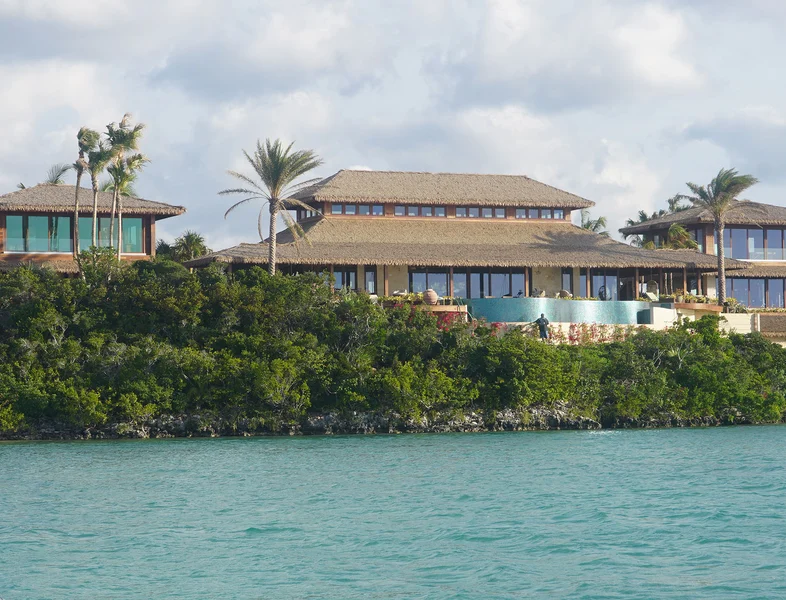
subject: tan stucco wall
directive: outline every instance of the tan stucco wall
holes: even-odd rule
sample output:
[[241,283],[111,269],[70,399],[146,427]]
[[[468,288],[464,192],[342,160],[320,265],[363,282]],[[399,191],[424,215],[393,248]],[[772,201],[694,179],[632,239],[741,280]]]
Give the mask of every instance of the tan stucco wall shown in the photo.
[[557,267],[539,267],[533,268],[532,281],[532,287],[545,291],[546,297],[553,297],[557,295],[561,289],[561,268]]
[[[408,291],[409,280],[408,269],[406,265],[400,265],[396,266],[387,266],[389,286],[389,293],[391,294],[397,291]],[[384,285],[384,278],[380,278],[379,281],[383,283],[379,285]]]

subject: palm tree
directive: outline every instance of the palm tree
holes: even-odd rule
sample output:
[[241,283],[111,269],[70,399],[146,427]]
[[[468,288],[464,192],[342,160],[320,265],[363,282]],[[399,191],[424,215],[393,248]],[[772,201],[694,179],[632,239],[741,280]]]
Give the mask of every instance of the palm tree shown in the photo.
[[673,223],[669,228],[666,238],[661,248],[672,249],[698,249],[698,243],[692,237],[689,231],[680,223]]
[[[661,209],[649,215],[643,210],[639,210],[637,217],[637,219],[628,218],[626,221],[626,227],[631,227],[668,214],[668,211]],[[636,247],[651,249],[655,247],[653,242],[645,242],[642,235],[634,234],[623,234],[624,239],[632,238],[630,244]],[[671,198],[668,203],[671,205]]]
[[[276,218],[280,214],[295,239],[305,237],[305,232],[289,213],[288,209],[298,207],[313,211],[312,207],[293,197],[296,192],[319,180],[314,179],[295,184],[295,180],[322,164],[322,160],[311,150],[303,150],[290,153],[294,142],[285,148],[280,140],[271,141],[266,139],[264,148],[258,140],[256,150],[252,157],[244,149],[243,154],[257,175],[259,182],[239,172],[228,171],[229,174],[251,187],[224,189],[219,195],[242,194],[248,197],[232,205],[225,213],[225,218],[237,207],[253,200],[261,200],[263,205],[268,204],[270,216],[268,247],[268,271],[273,276],[276,271]],[[262,228],[263,207],[258,215],[258,229],[260,238],[264,239]]]
[[176,239],[174,244],[171,249],[173,256],[178,262],[182,262],[202,256],[211,252],[207,247],[203,236],[191,230],[187,230],[180,236]]
[[97,235],[98,227],[98,204],[99,182],[99,176],[106,168],[112,157],[112,151],[100,140],[96,149],[88,153],[88,168],[91,178],[91,183],[93,194],[92,238],[92,246],[97,247],[98,243]]
[[[106,135],[112,154],[111,162],[112,166],[108,170],[116,184],[113,193],[110,226],[110,247],[113,246],[114,238],[115,216],[118,211],[118,202],[122,203],[120,199],[120,182],[115,178],[121,176],[128,166],[121,165],[128,152],[138,149],[138,143],[142,135],[145,125],[140,123],[132,127],[130,122],[132,114],[126,113],[118,124],[113,122],[107,125]],[[121,225],[120,221],[122,217],[118,215],[118,258],[120,254]]]
[[757,183],[758,179],[749,174],[741,175],[734,169],[721,169],[718,173],[706,187],[689,182],[686,184],[694,195],[679,195],[684,199],[689,200],[693,206],[701,207],[709,211],[713,215],[715,233],[718,240],[718,305],[723,305],[726,298],[725,273],[724,233],[726,218],[730,212],[738,208],[738,196]]
[[602,216],[595,219],[591,219],[589,209],[581,209],[581,228],[591,231],[605,237],[609,237],[609,232],[605,230],[607,223],[607,218]]
[[100,137],[98,133],[86,127],[81,127],[77,135],[78,147],[78,156],[77,160],[72,167],[76,172],[73,235],[74,233],[74,252],[78,254],[80,245],[79,216],[79,198],[81,187],[81,180],[85,170],[88,168],[88,164],[84,157],[95,150]]
[[60,185],[64,183],[64,175],[73,168],[71,165],[59,163],[51,166],[47,174],[47,178],[41,183],[45,185]]
[[[131,197],[137,197],[138,195],[132,181],[127,181],[123,187],[120,191],[121,195],[125,196],[126,198]],[[111,178],[100,183],[99,186],[100,191],[105,192],[113,192],[115,188],[115,183]]]
[[[118,260],[120,259],[122,251],[122,199],[129,196],[129,190],[133,190],[132,183],[136,180],[137,174],[149,160],[146,156],[138,153],[115,162],[108,167],[107,171],[112,179],[113,197],[117,199],[118,242],[117,251]],[[110,241],[112,238],[113,232],[110,224]]]
[[173,251],[172,246],[167,242],[163,240],[158,240],[156,247],[156,257],[166,258],[173,259]]

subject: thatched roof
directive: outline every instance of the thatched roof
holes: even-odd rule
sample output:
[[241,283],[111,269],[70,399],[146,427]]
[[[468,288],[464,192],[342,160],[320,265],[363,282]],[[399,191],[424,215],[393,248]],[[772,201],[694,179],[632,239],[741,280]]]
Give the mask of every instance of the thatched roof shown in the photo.
[[587,208],[595,205],[591,201],[524,176],[382,171],[341,170],[335,174],[298,193],[296,198],[326,202],[382,203],[507,206],[545,207],[572,209]]
[[747,278],[786,278],[786,262],[781,262],[776,264],[756,263],[747,263],[749,267],[741,271],[731,271],[727,273],[727,277],[738,278],[744,277]]
[[[303,241],[294,244],[289,231],[279,233],[277,260],[283,264],[324,265],[352,265],[373,264],[422,266],[525,267],[583,267],[697,268],[703,270],[716,270],[716,257],[689,250],[642,250],[593,233],[566,222],[469,221],[450,219],[318,219],[304,225],[310,243]],[[267,243],[238,245],[188,262],[187,266],[203,266],[212,262],[240,264],[267,264]],[[728,269],[745,267],[743,262],[728,260]]]
[[[69,213],[73,211],[75,192],[75,185],[56,185],[40,184],[35,186],[16,191],[0,196],[0,212],[22,211],[27,212],[56,213]],[[186,211],[184,207],[171,205],[160,202],[137,198],[123,197],[123,213],[127,215],[154,215],[159,219],[182,214]],[[83,188],[80,198],[80,213],[92,214],[92,204],[93,198],[91,189]],[[106,213],[111,212],[112,198],[112,192],[99,192],[98,197],[99,212]]]
[[[786,207],[772,205],[747,201],[737,201],[734,206],[727,214],[725,221],[727,225],[759,225],[786,226]],[[673,213],[632,226],[622,228],[618,231],[624,235],[632,235],[667,229],[671,224],[678,223],[686,226],[696,224],[713,224],[714,220],[711,213],[707,209],[696,207]]]
[[72,258],[53,258],[45,255],[34,258],[6,259],[10,255],[5,255],[3,260],[0,260],[0,271],[11,271],[17,268],[25,266],[30,266],[50,269],[58,273],[69,274],[77,274],[79,271],[76,261]]

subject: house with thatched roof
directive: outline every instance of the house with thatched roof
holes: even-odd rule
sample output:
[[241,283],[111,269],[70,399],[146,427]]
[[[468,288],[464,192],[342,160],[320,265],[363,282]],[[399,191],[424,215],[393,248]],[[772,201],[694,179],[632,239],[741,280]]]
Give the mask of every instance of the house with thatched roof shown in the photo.
[[[0,271],[27,264],[44,265],[63,273],[75,273],[78,269],[74,259],[77,252],[89,248],[92,244],[93,191],[85,188],[80,195],[79,228],[79,245],[75,244],[73,223],[75,186],[42,184],[0,196]],[[124,197],[123,203],[121,259],[138,260],[154,256],[156,244],[155,231],[156,221],[185,213],[185,208],[140,198]],[[98,246],[109,246],[112,192],[98,192]],[[116,243],[119,228],[115,226],[114,234]]]
[[[439,295],[474,299],[566,294],[617,300],[633,300],[639,297],[649,281],[692,281],[717,268],[715,258],[697,251],[642,250],[573,225],[572,212],[593,206],[594,202],[524,176],[343,170],[299,192],[297,197],[312,208],[297,210],[297,220],[307,237],[298,241],[288,230],[277,234],[277,261],[282,272],[329,271],[334,275],[337,286],[386,295],[399,291],[420,292],[433,288]],[[268,263],[267,241],[241,244],[187,262],[187,266],[200,267],[216,262],[235,268]],[[730,269],[743,265],[730,260]]]
[[[746,306],[758,308],[768,307],[784,309],[784,292],[786,288],[786,207],[746,201],[737,201],[727,214],[723,240],[725,257],[743,264],[747,268],[727,270],[726,288],[728,297],[733,297]],[[625,236],[640,235],[643,242],[652,242],[656,247],[665,239],[671,226],[677,224],[684,226],[698,245],[699,251],[715,259],[718,249],[712,214],[704,208],[694,207],[669,214],[620,229]],[[717,288],[717,274],[714,270],[693,281],[696,285],[693,291],[714,296]]]

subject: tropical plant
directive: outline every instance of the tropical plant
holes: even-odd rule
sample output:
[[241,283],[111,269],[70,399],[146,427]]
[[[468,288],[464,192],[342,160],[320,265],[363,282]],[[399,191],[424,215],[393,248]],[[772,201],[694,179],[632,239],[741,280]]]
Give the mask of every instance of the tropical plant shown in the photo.
[[581,209],[581,228],[591,231],[605,237],[609,237],[609,232],[604,229],[607,227],[607,221],[606,217],[601,216],[596,219],[591,219],[590,212],[588,209]]
[[128,157],[129,152],[137,150],[145,126],[142,122],[132,126],[130,113],[126,113],[119,123],[110,123],[107,127],[106,136],[112,153],[111,164],[107,170],[114,183],[110,225],[110,248],[114,242],[115,215],[117,214],[118,240],[117,254],[119,259],[122,251],[122,190],[134,180],[136,172],[149,160],[142,154],[135,154]]
[[262,205],[258,217],[258,233],[263,240],[262,223],[264,205],[268,204],[270,217],[268,245],[268,270],[272,276],[276,271],[276,223],[279,213],[296,240],[305,237],[305,232],[287,210],[298,207],[313,211],[312,207],[293,197],[295,193],[319,180],[313,179],[296,184],[298,178],[322,164],[322,160],[311,150],[291,151],[294,142],[285,148],[280,140],[271,141],[266,139],[264,147],[258,140],[255,152],[251,155],[244,150],[243,154],[258,177],[258,181],[244,174],[229,170],[229,174],[250,186],[220,190],[219,195],[240,194],[248,196],[231,206],[225,213],[225,218],[237,207],[253,200],[262,200]]
[[[659,211],[655,211],[650,215],[643,210],[639,210],[638,214],[636,219],[630,218],[626,220],[626,227],[631,227],[668,214],[667,210],[661,209]],[[638,234],[623,234],[623,238],[626,239],[631,238],[630,244],[636,247],[646,248],[655,247],[653,243],[645,242],[643,236]]]
[[65,183],[64,177],[66,173],[72,169],[72,165],[58,163],[51,166],[47,173],[46,179],[41,183],[45,185],[61,185]]
[[212,252],[207,247],[203,236],[194,231],[188,230],[176,239],[172,249],[172,254],[175,260],[179,262],[184,262]]
[[90,173],[93,196],[92,227],[92,247],[98,246],[98,203],[99,183],[99,176],[106,168],[112,157],[112,152],[102,141],[98,141],[98,147],[88,153],[88,163],[87,168]]
[[159,240],[156,245],[156,257],[172,259],[173,257],[173,250],[172,245],[164,240]]
[[[127,198],[132,197],[138,197],[138,195],[132,181],[127,181],[124,186],[120,193]],[[99,187],[102,192],[114,192],[115,184],[111,178],[100,183]]]
[[669,228],[666,238],[661,247],[668,249],[698,249],[698,243],[693,238],[688,230],[681,223],[673,223]]
[[76,183],[75,188],[74,211],[73,236],[74,240],[74,251],[78,254],[80,246],[79,213],[79,197],[81,190],[81,180],[84,173],[89,166],[85,157],[95,150],[100,137],[98,133],[86,127],[81,127],[77,134],[78,150],[78,158],[72,167],[76,172]]
[[683,198],[678,194],[667,200],[668,208],[668,213],[673,213],[683,211],[692,208],[688,205],[681,204]]
[[718,304],[722,306],[726,300],[725,271],[724,234],[726,218],[731,212],[738,208],[738,196],[758,182],[757,178],[749,174],[741,175],[734,169],[721,169],[706,187],[689,182],[685,185],[691,190],[693,195],[679,195],[684,199],[689,200],[694,206],[701,207],[709,211],[713,217],[715,233],[718,240]]

